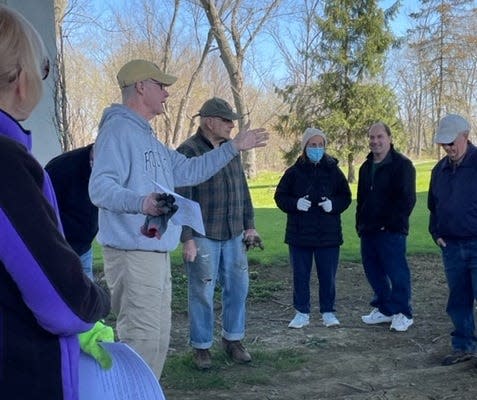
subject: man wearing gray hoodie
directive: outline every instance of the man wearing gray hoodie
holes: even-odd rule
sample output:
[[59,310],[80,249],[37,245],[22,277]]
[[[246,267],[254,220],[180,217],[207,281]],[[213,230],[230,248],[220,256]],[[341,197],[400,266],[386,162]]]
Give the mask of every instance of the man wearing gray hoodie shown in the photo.
[[117,316],[117,333],[120,340],[128,344],[140,354],[152,369],[159,380],[161,375],[169,345],[171,322],[171,277],[169,252],[175,249],[179,242],[181,227],[168,222],[166,231],[162,235],[151,238],[142,234],[140,228],[144,221],[144,216],[159,216],[163,211],[157,200],[158,184],[173,192],[175,187],[196,185],[208,179],[228,163],[241,151],[265,146],[269,135],[263,128],[241,131],[230,141],[216,149],[198,157],[189,158],[167,147],[157,139],[149,121],[164,111],[164,105],[169,95],[167,87],[173,84],[177,78],[161,71],[154,63],[144,60],[132,60],[124,65],[116,75],[122,93],[122,104],[113,104],[103,112],[95,147],[95,159],[89,185],[90,199],[99,209],[99,226],[98,241],[102,245],[105,277],[111,293],[112,309]]

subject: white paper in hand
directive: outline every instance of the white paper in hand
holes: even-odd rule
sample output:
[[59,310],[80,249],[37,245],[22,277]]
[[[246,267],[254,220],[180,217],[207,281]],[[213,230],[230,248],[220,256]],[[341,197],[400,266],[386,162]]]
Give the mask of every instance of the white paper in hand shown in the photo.
[[79,400],[165,400],[163,392],[157,379],[150,368],[140,356],[124,343],[117,342],[115,343],[104,342],[100,344],[108,351],[112,358],[113,363],[111,369],[105,370],[90,356],[80,351],[79,378]]
[[178,208],[177,212],[171,217],[170,221],[177,226],[185,225],[190,227],[200,234],[205,236],[205,228],[203,222],[201,210],[199,203],[184,197],[168,189],[151,179],[150,179],[159,190],[163,193],[171,194],[175,199],[175,204],[177,204]]

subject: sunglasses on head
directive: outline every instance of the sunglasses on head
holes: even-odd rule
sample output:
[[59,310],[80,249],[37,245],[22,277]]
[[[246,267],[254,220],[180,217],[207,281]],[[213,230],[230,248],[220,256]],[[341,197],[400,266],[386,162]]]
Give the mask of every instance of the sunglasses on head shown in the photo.
[[50,70],[50,63],[48,58],[46,57],[45,57],[42,62],[41,67],[41,76],[42,80],[44,80],[48,77]]
[[[42,80],[44,80],[48,77],[50,70],[50,64],[49,60],[46,56],[42,61],[40,68],[40,75]],[[17,68],[17,69],[14,75],[12,75],[8,81],[8,83],[11,83],[15,81],[19,76],[22,70],[22,68],[18,63]]]

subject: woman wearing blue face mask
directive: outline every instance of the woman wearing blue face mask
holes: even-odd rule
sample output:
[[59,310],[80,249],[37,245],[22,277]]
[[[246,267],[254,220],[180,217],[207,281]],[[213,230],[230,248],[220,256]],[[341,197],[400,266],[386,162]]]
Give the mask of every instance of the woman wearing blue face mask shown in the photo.
[[351,193],[346,178],[338,166],[338,161],[325,152],[327,142],[326,136],[321,130],[314,128],[307,128],[304,133],[301,145],[302,153],[294,164],[286,170],[277,187],[274,198],[278,207],[287,214],[285,241],[289,247],[290,262],[293,270],[293,302],[296,314],[288,326],[292,328],[302,328],[310,323],[310,277],[314,258],[319,284],[319,305],[323,324],[327,327],[340,325],[335,313],[335,280],[339,257],[339,248],[343,242],[340,215],[347,209],[351,202]]

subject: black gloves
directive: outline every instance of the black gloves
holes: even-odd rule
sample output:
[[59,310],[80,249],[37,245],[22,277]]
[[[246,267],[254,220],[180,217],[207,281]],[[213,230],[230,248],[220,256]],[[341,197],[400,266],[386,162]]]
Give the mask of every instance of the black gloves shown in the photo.
[[157,203],[157,209],[162,213],[157,216],[146,216],[145,222],[141,229],[141,233],[146,236],[150,238],[156,237],[158,240],[164,234],[167,228],[168,221],[176,211],[177,211],[178,207],[175,203],[175,198],[170,194],[161,193],[157,195],[156,199]]
[[264,246],[260,236],[256,235],[250,235],[245,237],[244,237],[243,241],[246,247],[246,251],[258,247],[262,250],[264,250]]

